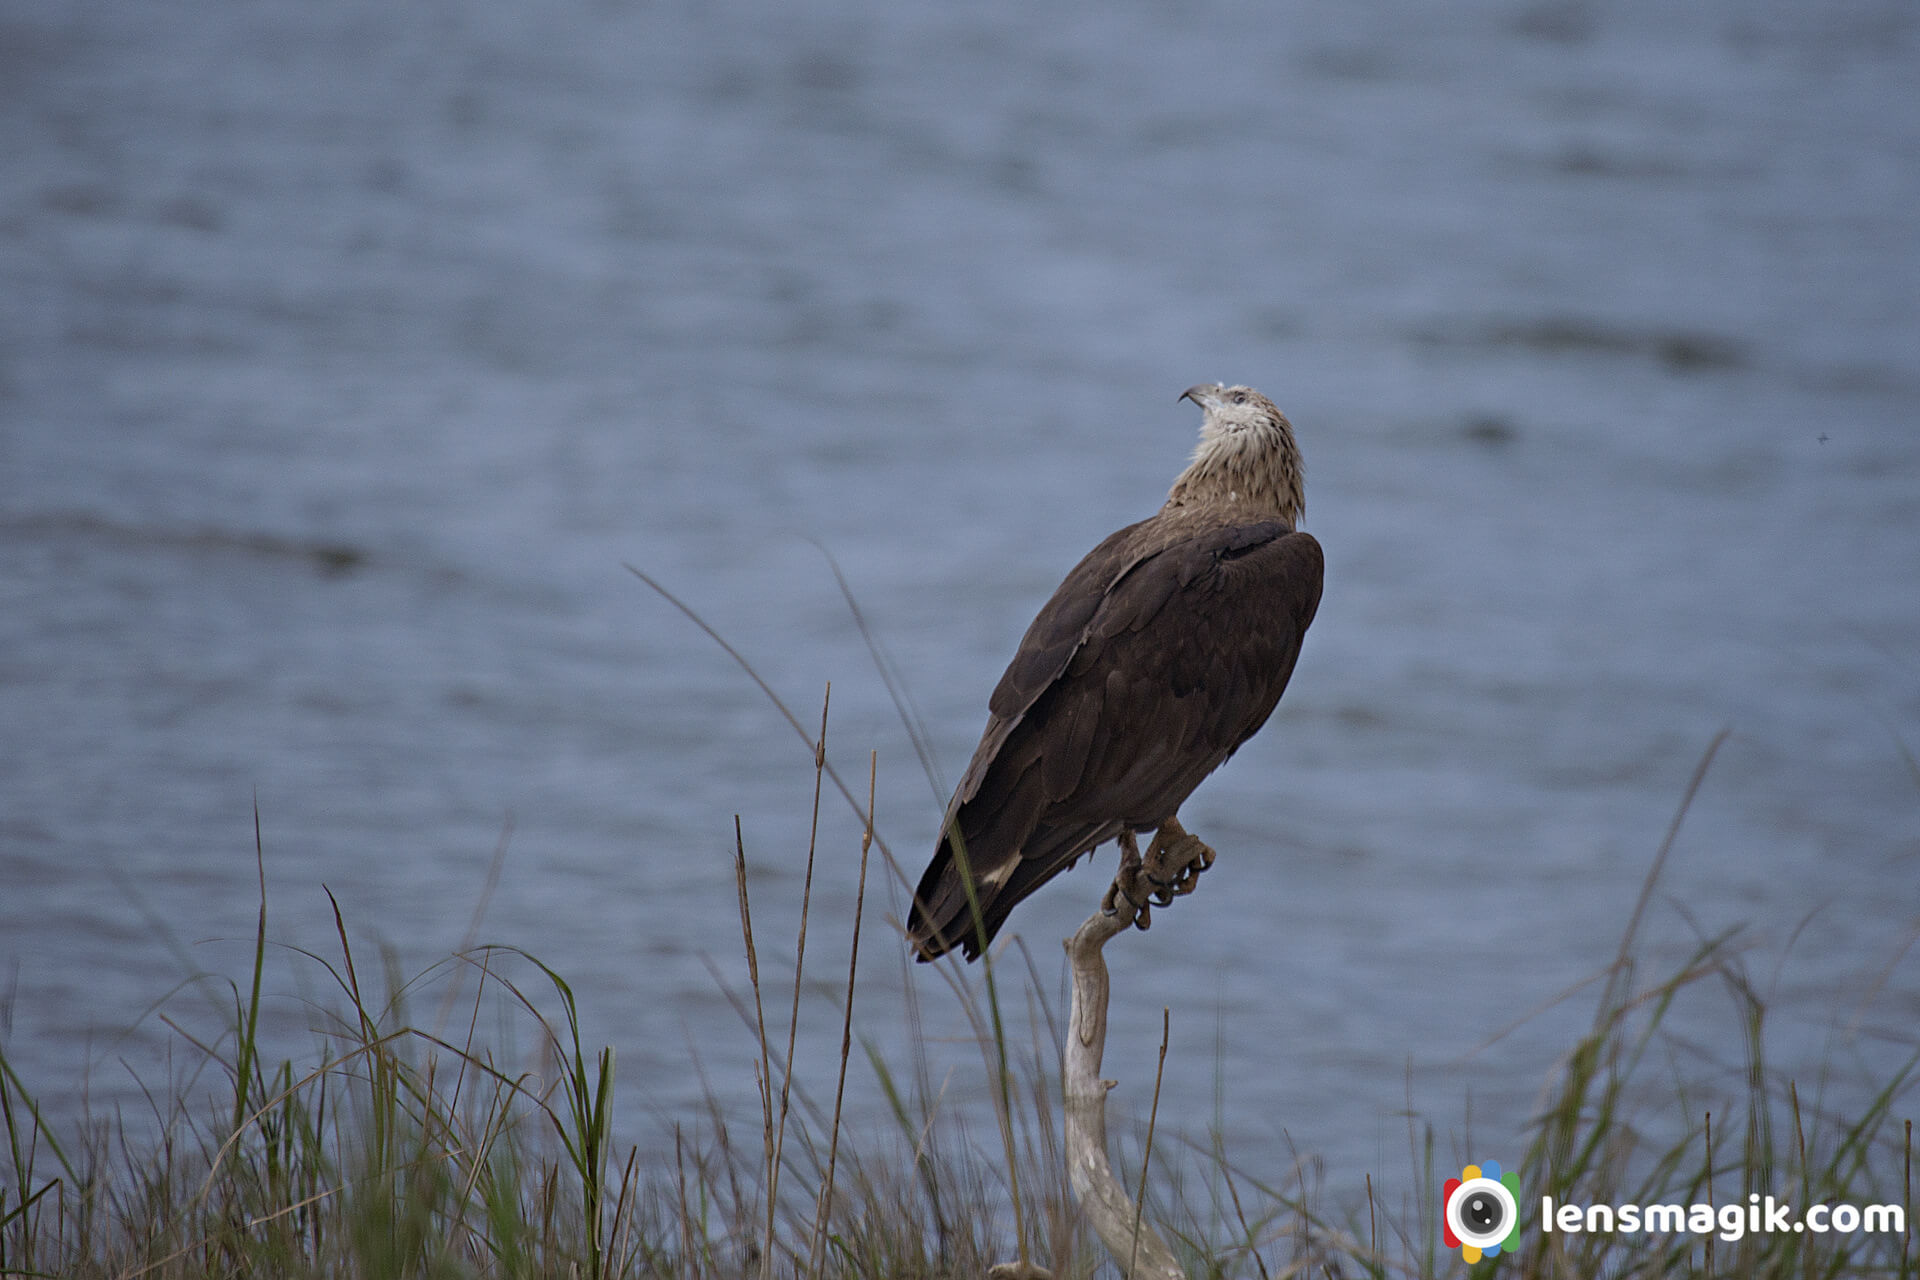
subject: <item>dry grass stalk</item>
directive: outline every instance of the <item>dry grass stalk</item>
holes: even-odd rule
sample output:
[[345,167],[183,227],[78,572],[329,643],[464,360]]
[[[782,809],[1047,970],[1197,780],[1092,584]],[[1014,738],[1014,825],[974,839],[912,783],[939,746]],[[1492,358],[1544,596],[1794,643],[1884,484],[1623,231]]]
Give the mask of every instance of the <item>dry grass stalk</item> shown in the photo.
[[843,1033],[830,1134],[827,1168],[817,1210],[815,1230],[810,1247],[808,1274],[818,1277],[821,1263],[820,1248],[831,1214],[848,1065],[852,1041],[852,1017],[869,854],[872,845],[877,784],[877,752],[871,752],[868,812],[861,843],[861,854],[850,950],[847,989],[843,1007]]
[[[768,1189],[768,1237],[770,1245],[773,1228],[774,1200],[771,1191],[773,1185],[776,1155],[769,1053],[757,957],[752,928],[743,838],[739,816],[735,814],[736,852],[736,880],[743,937],[751,987],[754,997],[755,1016],[759,1047],[756,1076],[762,1103],[765,1178]],[[762,1276],[771,1277],[772,1251],[770,1247],[762,1253]]]

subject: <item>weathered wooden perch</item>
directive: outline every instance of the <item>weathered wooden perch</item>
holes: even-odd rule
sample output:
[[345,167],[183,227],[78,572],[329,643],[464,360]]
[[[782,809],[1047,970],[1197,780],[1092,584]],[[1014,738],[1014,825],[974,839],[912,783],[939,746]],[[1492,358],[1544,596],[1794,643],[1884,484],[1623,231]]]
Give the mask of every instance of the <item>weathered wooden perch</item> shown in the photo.
[[1187,1280],[1167,1243],[1142,1219],[1130,1194],[1112,1171],[1106,1145],[1106,1096],[1116,1082],[1100,1078],[1107,1026],[1110,977],[1101,951],[1108,941],[1134,923],[1134,913],[1123,898],[1113,913],[1097,909],[1066,942],[1073,986],[1063,1065],[1065,1140],[1071,1186],[1096,1231],[1128,1279]]
[[[1069,1022],[1063,1057],[1065,1144],[1071,1187],[1097,1233],[1118,1264],[1124,1280],[1187,1280],[1167,1243],[1144,1222],[1139,1208],[1111,1169],[1106,1142],[1105,1096],[1118,1083],[1100,1078],[1106,1034],[1110,984],[1102,949],[1110,939],[1131,927],[1149,928],[1152,905],[1165,906],[1195,889],[1199,875],[1214,863],[1214,851],[1170,818],[1160,825],[1143,859],[1132,832],[1121,834],[1122,865],[1098,908],[1065,942],[1072,982]],[[988,1280],[1051,1280],[1047,1273],[1024,1260],[990,1268]]]

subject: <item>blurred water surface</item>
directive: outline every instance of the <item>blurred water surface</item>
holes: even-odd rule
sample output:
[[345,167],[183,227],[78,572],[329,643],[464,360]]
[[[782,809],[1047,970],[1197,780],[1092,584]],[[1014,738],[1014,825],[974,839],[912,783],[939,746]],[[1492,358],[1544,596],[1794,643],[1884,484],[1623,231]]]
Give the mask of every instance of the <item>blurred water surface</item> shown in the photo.
[[[1183,816],[1223,852],[1201,891],[1113,949],[1121,992],[1107,1068],[1144,1105],[1164,1004],[1175,1029],[1164,1121],[1195,1135],[1223,1120],[1256,1168],[1323,1152],[1334,1182],[1405,1181],[1408,1103],[1468,1157],[1501,1156],[1591,997],[1529,1015],[1608,962],[1688,777],[1716,730],[1733,730],[1684,826],[1648,927],[1658,957],[1744,922],[1784,1072],[1880,1064],[1920,1020],[1920,773],[1920,97],[1920,13],[1907,3],[1113,4],[1066,19],[1026,6],[284,2],[14,3],[0,17],[0,940],[7,1057],[61,1115],[133,1102],[169,1032],[145,1011],[193,971],[241,972],[257,904],[251,806],[259,799],[275,940],[327,949],[330,886],[360,943],[386,942],[409,973],[460,945],[509,814],[514,830],[480,938],[525,946],[572,980],[593,1037],[617,1046],[631,1138],[701,1093],[751,1100],[750,1045],[706,963],[737,976],[731,822],[739,813],[770,953],[796,916],[812,783],[807,752],[730,660],[620,567],[632,561],[686,596],[810,722],[833,680],[832,756],[850,777],[879,751],[879,829],[914,876],[940,812],[819,548],[835,556],[918,705],[949,783],[974,745],[988,692],[1031,614],[1082,551],[1158,504],[1198,425],[1179,389],[1212,378],[1261,386],[1291,414],[1309,461],[1308,524],[1327,548],[1327,593],[1293,686],[1269,728],[1193,798]],[[913,982],[951,1107],[979,1107],[983,1078],[939,975],[900,963],[900,886],[871,911],[856,1029],[904,1062],[903,990]],[[828,984],[845,961],[858,823],[828,795],[809,970]],[[1062,938],[1104,887],[1107,855],[1021,908],[1013,921],[1051,990]],[[278,1034],[296,1049],[325,983],[312,971],[271,991]],[[1735,1024],[1707,1001],[1689,1033],[1739,1081]],[[801,1060],[822,1092],[840,1033],[823,997]],[[872,1123],[884,1103],[856,1068],[854,1114]]]

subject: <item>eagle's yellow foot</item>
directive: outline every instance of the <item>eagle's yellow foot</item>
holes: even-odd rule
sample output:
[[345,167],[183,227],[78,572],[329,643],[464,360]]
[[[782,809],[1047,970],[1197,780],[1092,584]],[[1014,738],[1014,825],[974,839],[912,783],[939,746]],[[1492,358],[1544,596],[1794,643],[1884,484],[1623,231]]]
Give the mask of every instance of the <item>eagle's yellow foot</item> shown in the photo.
[[1151,903],[1163,906],[1170,904],[1174,898],[1194,892],[1199,875],[1211,867],[1216,857],[1215,851],[1183,828],[1176,818],[1169,818],[1156,832],[1142,860],[1141,877],[1151,888]]
[[1123,856],[1113,882],[1102,899],[1101,910],[1107,916],[1124,914],[1130,923],[1143,931],[1151,927],[1150,899],[1151,887],[1144,873],[1144,862],[1133,832],[1124,832],[1118,837]]

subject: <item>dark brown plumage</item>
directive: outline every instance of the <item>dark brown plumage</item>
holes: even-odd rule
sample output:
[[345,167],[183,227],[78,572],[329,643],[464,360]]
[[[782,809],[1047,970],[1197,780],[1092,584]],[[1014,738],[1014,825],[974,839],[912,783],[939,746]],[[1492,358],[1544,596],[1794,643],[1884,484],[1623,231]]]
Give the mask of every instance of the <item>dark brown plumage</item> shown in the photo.
[[[1207,384],[1185,392],[1204,412],[1200,444],[1157,515],[1110,535],[1071,571],[1035,619],[990,699],[988,725],[943,820],[941,840],[916,892],[907,932],[922,961],[958,948],[976,958],[1016,904],[1095,846],[1122,834],[1160,829],[1199,783],[1265,723],[1289,679],[1321,594],[1323,557],[1317,541],[1294,528],[1304,510],[1301,463],[1289,423],[1271,402],[1250,388]],[[975,920],[961,866],[970,868],[980,916]]]

